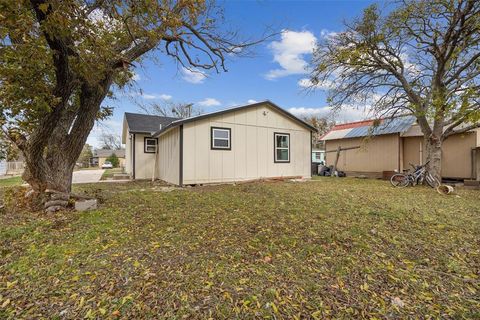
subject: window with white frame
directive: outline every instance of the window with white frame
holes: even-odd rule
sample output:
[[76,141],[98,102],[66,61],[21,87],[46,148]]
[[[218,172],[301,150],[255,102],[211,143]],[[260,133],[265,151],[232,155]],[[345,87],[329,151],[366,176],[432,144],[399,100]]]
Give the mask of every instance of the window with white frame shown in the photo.
[[157,144],[157,139],[155,138],[145,138],[144,143],[144,152],[147,153],[154,153],[156,152]]
[[216,150],[231,150],[231,129],[229,128],[211,127],[211,149]]
[[290,135],[287,133],[274,133],[274,144],[275,148],[274,153],[274,162],[285,163],[291,162],[290,161]]

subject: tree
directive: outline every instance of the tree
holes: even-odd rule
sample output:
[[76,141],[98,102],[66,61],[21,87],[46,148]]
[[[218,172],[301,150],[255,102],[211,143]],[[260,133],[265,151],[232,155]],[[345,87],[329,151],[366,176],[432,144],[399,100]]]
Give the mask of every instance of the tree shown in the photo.
[[152,103],[148,105],[140,105],[141,109],[145,111],[146,113],[151,114],[167,117],[187,118],[193,116],[199,115],[203,113],[201,109],[195,108],[194,103],[182,103],[166,101],[162,103]]
[[345,25],[345,31],[331,35],[317,45],[313,56],[311,70],[311,88],[329,86],[328,102],[337,109],[347,105],[370,104],[373,111],[377,117],[390,117],[407,113],[415,115],[424,136],[429,171],[439,179],[441,170],[441,149],[443,141],[453,134],[466,132],[480,126],[480,2],[472,0],[441,0],[419,1],[404,0],[400,2],[389,12],[385,14],[375,5],[369,6],[360,18]]
[[82,164],[83,167],[88,167],[90,164],[91,158],[93,157],[92,146],[88,144],[85,144],[78,159],[78,162]]
[[4,134],[0,132],[0,160],[13,161],[14,161],[19,159],[20,153],[18,149],[14,143]]
[[317,129],[317,132],[313,132],[312,135],[312,146],[319,147],[323,147],[323,145],[320,139],[323,135],[327,133],[335,124],[335,122],[330,120],[327,118],[314,115],[311,115],[303,117],[304,122],[305,121]]
[[246,54],[251,46],[264,40],[253,41],[241,40],[237,31],[226,31],[221,8],[213,2],[201,0],[159,1],[27,0],[6,0],[1,2],[0,29],[0,120],[2,128],[25,155],[26,167],[23,177],[40,196],[47,188],[69,194],[74,165],[95,122],[112,115],[112,109],[103,103],[105,98],[114,96],[116,88],[126,85],[132,80],[134,64],[148,53],[156,49],[158,53],[171,57],[182,67],[191,70],[211,70],[217,72],[226,71],[226,58]]
[[115,168],[119,166],[119,160],[116,154],[114,153],[113,153],[105,160],[108,161],[112,164],[112,166]]
[[101,149],[108,150],[118,150],[122,149],[122,145],[120,136],[116,134],[104,132],[100,135],[100,137]]

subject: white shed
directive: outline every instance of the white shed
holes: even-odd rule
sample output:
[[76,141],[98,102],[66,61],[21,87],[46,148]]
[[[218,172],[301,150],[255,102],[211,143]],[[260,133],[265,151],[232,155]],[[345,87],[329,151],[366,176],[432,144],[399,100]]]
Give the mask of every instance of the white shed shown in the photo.
[[[138,137],[134,137],[135,147],[127,145],[127,154],[134,155],[130,162],[136,168],[132,171],[135,178],[149,178],[154,177],[178,185],[183,185],[245,181],[266,178],[283,178],[296,177],[309,178],[311,174],[312,151],[311,146],[311,134],[315,128],[269,101],[265,101],[189,118],[174,120],[155,133],[151,133],[148,137],[143,134],[145,144],[141,145]],[[155,159],[139,156],[136,149],[141,149],[140,153],[148,149],[154,150]],[[128,129],[128,122],[123,127]],[[137,165],[142,160],[141,166]]]

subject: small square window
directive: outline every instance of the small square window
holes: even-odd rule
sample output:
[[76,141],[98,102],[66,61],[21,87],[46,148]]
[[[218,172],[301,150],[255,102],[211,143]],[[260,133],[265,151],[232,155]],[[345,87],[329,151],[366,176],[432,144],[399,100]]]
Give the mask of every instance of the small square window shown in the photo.
[[144,152],[147,153],[154,153],[156,152],[157,144],[157,139],[155,138],[145,138],[144,143]]
[[274,133],[274,145],[275,149],[274,156],[274,162],[277,163],[286,163],[290,162],[290,135],[287,133]]
[[212,127],[211,130],[211,149],[216,150],[231,150],[231,129],[229,128],[224,128]]

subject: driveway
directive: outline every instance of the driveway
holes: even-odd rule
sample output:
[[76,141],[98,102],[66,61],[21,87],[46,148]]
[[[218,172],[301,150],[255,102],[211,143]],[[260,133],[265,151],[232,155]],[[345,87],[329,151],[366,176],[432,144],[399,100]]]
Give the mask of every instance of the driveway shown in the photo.
[[100,169],[98,170],[84,170],[74,171],[73,174],[73,178],[72,182],[73,184],[86,183],[95,183],[99,182],[105,170]]

